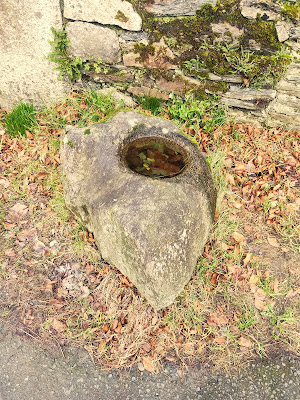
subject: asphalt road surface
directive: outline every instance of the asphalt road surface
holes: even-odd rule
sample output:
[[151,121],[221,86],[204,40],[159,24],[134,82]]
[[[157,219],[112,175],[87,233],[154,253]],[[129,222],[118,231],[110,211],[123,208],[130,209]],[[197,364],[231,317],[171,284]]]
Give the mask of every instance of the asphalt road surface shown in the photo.
[[116,371],[104,372],[97,368],[84,350],[68,350],[65,355],[44,350],[37,344],[9,332],[4,325],[0,323],[0,400],[131,400],[226,400],[300,400],[300,360],[287,355],[281,355],[272,360],[265,360],[246,366],[237,376],[229,376],[222,372],[211,372],[202,366],[178,373],[179,367],[172,365],[165,365],[163,371],[156,375],[145,371],[141,372],[136,368],[126,371]]

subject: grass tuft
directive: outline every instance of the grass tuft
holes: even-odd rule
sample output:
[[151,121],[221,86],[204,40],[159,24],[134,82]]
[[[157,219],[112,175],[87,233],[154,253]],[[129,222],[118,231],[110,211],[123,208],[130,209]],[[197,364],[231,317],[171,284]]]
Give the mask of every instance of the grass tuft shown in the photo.
[[26,131],[31,132],[36,125],[36,113],[35,109],[33,105],[20,102],[12,111],[12,112],[7,115],[4,121],[4,125],[7,132],[11,138],[21,136],[26,136]]

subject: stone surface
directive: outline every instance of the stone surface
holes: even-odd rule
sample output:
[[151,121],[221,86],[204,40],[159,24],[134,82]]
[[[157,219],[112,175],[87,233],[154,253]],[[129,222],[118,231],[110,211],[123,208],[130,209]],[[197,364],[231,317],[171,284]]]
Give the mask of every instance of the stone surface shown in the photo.
[[147,96],[154,97],[165,100],[168,100],[169,98],[168,94],[163,93],[158,90],[159,89],[152,88],[145,86],[130,86],[127,90],[129,93],[135,96]]
[[37,105],[44,105],[56,100],[62,99],[69,91],[70,87],[67,83],[57,80],[58,72],[53,70],[54,64],[45,59],[51,50],[48,40],[53,40],[53,35],[50,28],[61,29],[62,23],[59,0],[54,0],[50,2],[46,2],[43,0],[24,0],[17,2],[12,0],[10,1],[1,1],[0,12],[0,106],[6,108],[10,108],[17,104],[19,100]]
[[270,1],[250,0],[241,0],[241,12],[244,17],[251,19],[256,19],[258,13],[263,20],[277,20],[280,16],[281,6]]
[[149,35],[148,34],[148,33],[143,31],[139,32],[135,32],[125,31],[119,37],[125,41],[131,41],[138,42],[143,40],[147,40]]
[[64,16],[69,19],[90,22],[97,22],[106,25],[116,25],[127,30],[137,31],[141,30],[142,24],[141,18],[134,10],[132,4],[124,0],[64,0]]
[[289,32],[292,24],[289,24],[285,22],[277,22],[275,25],[277,35],[278,39],[280,42],[284,42],[289,39]]
[[229,91],[225,93],[220,102],[229,106],[249,110],[257,110],[266,108],[269,103],[274,100],[276,95],[276,91],[270,89],[266,90],[244,89],[232,85]]
[[[62,137],[61,152],[62,171],[65,199],[68,206],[94,234],[95,239],[104,259],[114,265],[129,278],[154,308],[159,309],[171,304],[189,280],[206,241],[214,218],[216,195],[209,169],[206,162],[197,145],[181,133],[173,122],[133,112],[122,112],[106,123],[90,126],[88,134],[84,134],[85,130],[68,126]],[[187,156],[186,167],[183,172],[171,178],[155,179],[131,171],[121,160],[120,153],[125,141],[131,138],[146,138],[150,136],[169,141]]]
[[161,15],[159,16],[168,15],[174,16],[189,15],[195,15],[197,10],[200,9],[203,4],[211,4],[215,7],[217,0],[151,0],[145,3],[145,8],[150,12],[156,15]]
[[101,58],[104,62],[111,63],[116,63],[121,61],[121,53],[118,35],[114,30],[89,23],[76,21],[77,22],[69,22],[66,27],[67,36],[70,41],[70,45],[68,47],[68,52],[73,56],[77,56],[86,59],[91,57],[95,59]]
[[289,36],[291,40],[295,40],[300,41],[300,26],[298,25],[299,26],[295,26],[290,29]]
[[98,91],[101,93],[105,95],[109,95],[114,99],[116,103],[124,103],[124,105],[128,107],[132,107],[132,108],[136,106],[136,104],[130,95],[124,93],[114,88],[108,87],[100,90]]
[[155,68],[167,70],[179,68],[171,62],[175,59],[174,55],[172,51],[168,47],[165,43],[164,39],[161,38],[160,42],[155,42],[151,44],[151,48],[153,48],[154,54],[148,54],[146,58],[142,60],[139,53],[131,52],[123,55],[123,61],[125,66],[132,66],[150,68]]
[[220,34],[219,40],[225,42],[229,42],[235,39],[244,34],[244,28],[239,29],[239,28],[226,22],[222,22],[224,23],[219,23],[211,24],[212,31],[215,33]]
[[278,83],[277,88],[277,95],[274,101],[269,105],[268,109],[268,113],[270,117],[269,123],[273,125],[275,121],[278,124],[287,126],[288,128],[293,129],[300,130],[300,64],[296,63],[292,63],[288,68],[286,76]]

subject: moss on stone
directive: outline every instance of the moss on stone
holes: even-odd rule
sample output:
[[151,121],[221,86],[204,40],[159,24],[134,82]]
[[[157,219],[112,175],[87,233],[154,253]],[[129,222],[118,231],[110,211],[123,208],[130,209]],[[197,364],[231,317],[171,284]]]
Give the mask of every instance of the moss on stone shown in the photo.
[[[218,2],[215,7],[209,4],[205,4],[197,11],[195,16],[169,17],[157,17],[145,10],[143,0],[130,0],[137,12],[141,15],[143,22],[143,29],[149,34],[150,43],[157,42],[163,37],[166,43],[171,47],[177,57],[174,61],[184,69],[184,62],[197,58],[201,59],[204,68],[221,76],[239,72],[248,79],[251,85],[261,85],[274,86],[277,80],[283,73],[290,60],[283,55],[278,55],[283,46],[278,40],[274,23],[260,18],[253,20],[245,18],[241,13],[240,6],[240,0],[223,0]],[[220,39],[220,35],[213,32],[210,24],[226,22],[245,32],[238,38],[239,46],[231,52],[232,58],[237,60],[245,54],[247,49],[251,48],[250,41],[254,41],[260,45],[261,51],[254,53],[249,53],[249,62],[253,62],[252,67],[245,65],[247,73],[243,73],[242,59],[236,67],[242,70],[236,70],[228,60],[227,53],[216,46],[216,38]],[[141,61],[145,60],[154,50],[152,44],[146,45],[135,45],[135,52],[139,53]],[[284,8],[296,16],[298,4],[291,8],[289,3]],[[206,78],[205,74],[201,75],[203,71],[198,71],[200,79]],[[233,41],[232,35],[229,33],[225,36]],[[159,75],[162,71],[156,71],[155,75]],[[195,70],[190,74],[195,76]],[[264,84],[261,78],[265,78]],[[207,42],[208,46],[204,47]]]
[[115,17],[117,19],[120,21],[125,23],[128,22],[129,18],[127,17],[126,16],[122,11],[118,10],[118,11]]
[[155,54],[155,50],[154,46],[150,43],[146,45],[147,44],[141,43],[136,43],[134,46],[134,53],[139,54],[139,56],[136,60],[140,62],[143,62],[148,60],[149,59],[149,55],[153,55],[152,56]]
[[296,20],[299,18],[300,12],[300,1],[294,4],[287,1],[283,2],[283,9],[281,13],[284,18],[288,20]]

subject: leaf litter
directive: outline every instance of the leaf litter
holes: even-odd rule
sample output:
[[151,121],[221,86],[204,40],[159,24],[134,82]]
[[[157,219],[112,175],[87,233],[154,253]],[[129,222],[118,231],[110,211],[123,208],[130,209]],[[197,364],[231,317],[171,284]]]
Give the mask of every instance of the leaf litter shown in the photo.
[[[295,263],[299,246],[299,133],[282,129],[263,129],[231,123],[208,134],[201,129],[182,128],[194,138],[211,161],[219,151],[224,155],[220,170],[210,163],[220,194],[215,226],[192,278],[173,305],[157,312],[147,304],[132,283],[113,266],[107,264],[98,253],[92,233],[87,231],[66,208],[63,199],[60,175],[58,141],[63,127],[56,126],[48,115],[41,112],[38,118],[40,129],[32,136],[10,139],[6,133],[3,139],[0,163],[1,234],[0,239],[0,317],[10,323],[20,334],[36,338],[45,344],[62,348],[70,344],[83,346],[96,361],[105,368],[120,368],[134,366],[150,372],[158,371],[163,360],[187,365],[200,361],[212,367],[231,369],[252,358],[283,349],[299,353],[299,311],[297,305],[300,292],[298,271]],[[53,119],[68,116],[70,124],[76,112],[66,110],[66,103],[56,107]]]

